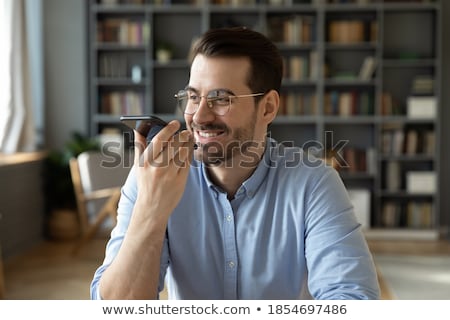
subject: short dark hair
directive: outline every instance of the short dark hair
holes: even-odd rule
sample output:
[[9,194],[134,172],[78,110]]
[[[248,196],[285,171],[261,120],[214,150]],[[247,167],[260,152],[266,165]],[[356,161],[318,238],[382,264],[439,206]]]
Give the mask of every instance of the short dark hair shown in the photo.
[[247,84],[253,93],[260,92],[266,92],[273,90],[280,91],[283,68],[283,61],[280,53],[278,49],[269,39],[259,32],[243,27],[226,28],[212,29],[203,34],[196,42],[191,53],[192,60],[196,55],[201,54],[207,57],[249,57],[251,68]]

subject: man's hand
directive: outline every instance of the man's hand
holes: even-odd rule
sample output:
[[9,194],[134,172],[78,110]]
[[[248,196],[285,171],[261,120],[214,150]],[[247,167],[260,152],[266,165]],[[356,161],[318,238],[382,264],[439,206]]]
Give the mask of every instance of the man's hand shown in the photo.
[[192,136],[190,132],[186,130],[176,133],[180,126],[179,121],[172,121],[165,127],[152,139],[151,143],[147,147],[145,137],[135,131],[135,150],[134,163],[136,171],[138,187],[138,197],[137,202],[147,205],[154,210],[147,211],[155,217],[159,213],[165,213],[170,214],[180,200],[184,190],[194,149],[194,144]]

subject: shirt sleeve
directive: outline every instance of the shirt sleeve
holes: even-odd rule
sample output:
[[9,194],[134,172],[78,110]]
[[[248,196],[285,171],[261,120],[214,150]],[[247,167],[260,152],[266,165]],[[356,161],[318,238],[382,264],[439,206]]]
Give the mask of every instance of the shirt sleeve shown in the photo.
[[[117,255],[123,241],[129,225],[137,195],[137,186],[136,179],[133,167],[125,183],[121,190],[121,195],[118,207],[117,223],[111,232],[111,236],[106,246],[105,255],[102,265],[98,267],[94,274],[90,287],[90,296],[92,300],[97,300],[102,299],[99,290],[99,283],[102,275]],[[163,246],[163,250],[161,260],[159,287],[158,288],[160,293],[164,288],[164,279],[167,267],[169,263],[168,254],[168,242],[166,237]]]
[[360,226],[355,216],[353,207],[341,179],[334,169],[326,167],[324,173],[311,188],[307,201],[305,221],[305,254],[307,263],[309,290],[315,299],[379,299],[379,290],[378,281],[373,259]]
[[117,223],[111,232],[111,236],[106,246],[105,255],[102,265],[95,271],[93,279],[91,283],[90,291],[91,299],[102,299],[99,290],[99,283],[102,275],[117,255],[122,243],[130,221],[137,193],[136,183],[133,169],[132,169],[124,185],[121,190],[121,196],[119,202],[118,208]]

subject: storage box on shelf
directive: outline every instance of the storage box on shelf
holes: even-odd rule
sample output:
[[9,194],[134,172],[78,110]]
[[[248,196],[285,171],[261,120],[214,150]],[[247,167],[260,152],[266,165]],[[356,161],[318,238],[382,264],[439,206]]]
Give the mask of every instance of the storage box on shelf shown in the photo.
[[408,183],[410,174],[432,172],[439,178],[439,156],[440,73],[440,1],[319,0],[90,0],[89,11],[90,111],[92,136],[114,127],[122,130],[117,115],[135,113],[156,114],[165,119],[182,118],[176,111],[173,94],[187,84],[189,71],[188,54],[193,43],[206,29],[228,26],[245,26],[263,32],[281,49],[285,65],[279,116],[270,129],[270,135],[287,144],[302,146],[322,157],[338,157],[330,160],[335,163],[348,189],[367,190],[371,196],[367,204],[370,214],[365,230],[368,236],[433,238],[437,236],[439,208],[439,188],[430,193],[411,192]]

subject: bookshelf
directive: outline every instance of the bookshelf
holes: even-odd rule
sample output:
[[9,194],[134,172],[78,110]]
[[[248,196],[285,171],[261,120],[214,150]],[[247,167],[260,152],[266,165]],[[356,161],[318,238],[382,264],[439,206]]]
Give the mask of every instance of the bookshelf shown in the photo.
[[[294,0],[90,0],[88,8],[89,24],[89,119],[91,136],[107,131],[124,129],[118,120],[120,114],[156,114],[164,119],[183,118],[176,112],[173,94],[188,81],[189,66],[187,56],[193,40],[209,28],[237,25],[244,25],[264,33],[278,45],[284,57],[285,67],[279,116],[270,129],[270,135],[287,144],[300,146],[337,164],[337,168],[347,188],[369,199],[366,230],[368,237],[435,239],[439,232],[439,161],[441,74],[441,1]],[[418,181],[425,181],[421,190],[410,189]]]

